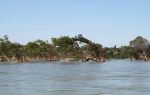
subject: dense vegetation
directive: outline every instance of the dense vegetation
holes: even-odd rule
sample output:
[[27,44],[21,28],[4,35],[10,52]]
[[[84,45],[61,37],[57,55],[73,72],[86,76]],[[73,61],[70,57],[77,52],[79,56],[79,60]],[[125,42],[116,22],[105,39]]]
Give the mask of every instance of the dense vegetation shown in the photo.
[[68,60],[79,60],[86,61],[90,59],[96,61],[102,62],[106,60],[117,58],[118,59],[123,59],[127,58],[139,60],[145,60],[145,61],[149,60],[150,56],[150,44],[148,40],[140,36],[131,41],[130,42],[128,46],[122,46],[118,48],[116,46],[112,47],[105,47],[103,48],[101,44],[95,43],[84,37],[81,34],[74,37],[64,36],[62,36],[58,38],[53,38],[51,39],[51,43],[47,41],[40,40],[32,41],[34,42],[29,42],[25,45],[22,45],[18,43],[14,43],[10,41],[8,36],[6,35],[2,38],[0,38],[0,61],[16,61],[20,63],[23,62],[27,62],[33,60],[44,60],[49,61]]

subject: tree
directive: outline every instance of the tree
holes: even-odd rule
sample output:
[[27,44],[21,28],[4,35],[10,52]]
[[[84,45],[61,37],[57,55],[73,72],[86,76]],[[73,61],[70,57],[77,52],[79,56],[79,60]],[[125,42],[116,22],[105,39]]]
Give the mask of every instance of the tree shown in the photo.
[[57,52],[58,52],[61,57],[68,57],[72,55],[74,51],[75,53],[77,46],[74,40],[73,39],[73,38],[68,37],[70,36],[62,36],[59,38],[54,38],[50,39],[52,40],[52,45],[55,46]]
[[132,48],[132,52],[135,59],[139,59],[139,56],[145,52],[147,47],[150,45],[150,42],[146,39],[140,36],[138,36],[138,37],[131,41],[130,42],[130,47]]
[[8,36],[6,35],[5,34],[4,38],[0,38],[0,54],[2,59],[5,60],[9,61],[11,59],[9,58],[10,56],[11,42],[10,43]]
[[75,41],[79,41],[83,43],[90,44],[92,44],[92,42],[86,38],[81,35],[83,34],[80,34],[76,36],[72,39]]
[[146,54],[148,57],[149,59],[150,57],[150,45],[148,45],[146,49]]
[[40,52],[38,44],[35,42],[28,42],[26,46],[25,44],[25,49],[26,55],[27,55],[31,58],[39,56],[38,57],[40,56]]

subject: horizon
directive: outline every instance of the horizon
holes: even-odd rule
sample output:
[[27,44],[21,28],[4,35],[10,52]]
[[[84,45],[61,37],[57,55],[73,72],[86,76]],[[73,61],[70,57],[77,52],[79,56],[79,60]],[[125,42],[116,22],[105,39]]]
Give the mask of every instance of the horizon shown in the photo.
[[76,0],[72,1],[66,0],[60,1],[62,0],[48,1],[46,0],[42,1],[38,0],[34,0],[30,1],[31,0],[22,1],[16,0],[10,1],[12,0],[7,0],[5,1],[0,1],[0,21],[1,19],[0,26],[0,37],[3,37],[4,35],[8,35],[11,41],[20,43],[25,44],[30,41],[33,41],[38,39],[51,41],[49,40],[53,37],[68,36],[74,37],[73,36],[80,34],[92,41],[100,44],[106,47],[112,47],[116,45],[117,47],[130,44],[128,43],[138,36],[141,36],[149,40],[150,40],[150,12],[149,14],[150,6],[150,0],[128,0],[124,1],[116,0],[109,0],[105,1],[101,0],[96,0],[92,1],[88,0]]
[[[4,38],[4,36],[7,36],[9,41],[13,42],[14,43],[18,43],[22,45],[25,45],[29,43],[29,42],[33,42],[38,40],[47,41],[51,44],[52,42],[51,38],[58,38],[67,36],[70,37],[74,37],[80,35],[80,34],[76,35],[72,36],[67,35],[63,35],[58,37],[51,37],[50,40],[36,39],[32,41],[29,41],[25,43],[21,43],[16,41],[11,41],[9,36],[7,35],[5,35],[1,37],[0,38]],[[105,46],[100,43],[97,43],[98,44],[102,45],[103,48],[107,47],[105,48],[109,47],[107,48],[116,47],[118,48],[124,46],[129,46],[130,42],[131,41],[135,39],[136,38],[133,39],[128,42],[128,45],[124,45],[116,46],[118,45],[109,46]],[[150,40],[149,40],[148,39],[143,37],[144,39],[148,40],[150,42]],[[95,43],[97,42],[95,42],[87,38],[89,40]],[[137,36],[136,39],[137,37],[141,37],[143,36]],[[85,36],[83,35],[81,34],[83,37]],[[86,38],[87,37],[85,37],[85,38]]]

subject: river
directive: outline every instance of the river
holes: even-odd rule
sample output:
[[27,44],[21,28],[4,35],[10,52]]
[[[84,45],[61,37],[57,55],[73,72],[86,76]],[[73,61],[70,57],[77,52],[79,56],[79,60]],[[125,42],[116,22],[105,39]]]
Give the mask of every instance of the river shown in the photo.
[[85,63],[77,62],[66,63],[62,62],[42,62],[26,64],[4,63],[0,63],[0,95],[150,95],[150,62],[135,61],[121,60],[111,60],[113,61],[109,61],[102,64],[98,64],[95,62],[89,61],[91,62],[83,62]]

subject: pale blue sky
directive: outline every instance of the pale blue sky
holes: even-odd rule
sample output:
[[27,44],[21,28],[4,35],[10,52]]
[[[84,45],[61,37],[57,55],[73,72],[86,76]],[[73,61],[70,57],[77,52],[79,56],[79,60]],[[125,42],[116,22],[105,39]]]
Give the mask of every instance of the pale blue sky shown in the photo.
[[150,0],[0,0],[0,37],[7,35],[9,36],[11,41],[18,42],[25,44],[29,41],[33,41],[37,39],[48,40],[52,37],[57,37],[66,35],[73,36],[78,34],[82,34],[89,39],[93,41],[101,44],[105,46],[111,46],[118,45],[116,46],[124,45],[128,45],[129,41],[140,35],[150,40]]

